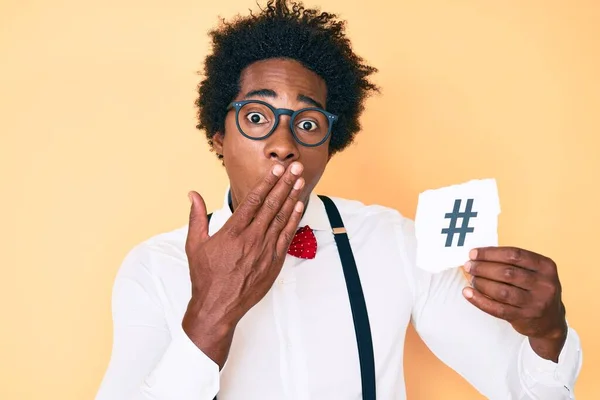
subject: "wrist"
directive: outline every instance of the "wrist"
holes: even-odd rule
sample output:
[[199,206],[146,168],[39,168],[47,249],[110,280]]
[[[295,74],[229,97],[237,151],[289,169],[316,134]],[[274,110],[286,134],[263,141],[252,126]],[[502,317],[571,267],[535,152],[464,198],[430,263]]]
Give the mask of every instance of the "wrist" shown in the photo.
[[529,337],[529,344],[536,354],[542,358],[558,363],[559,356],[566,341],[568,332],[568,327],[565,321],[564,325],[550,332],[542,337]]
[[182,321],[182,329],[193,343],[210,358],[222,368],[227,357],[237,322],[220,313],[214,312],[206,312],[195,299],[191,299]]
[[193,295],[189,300],[184,318],[193,323],[198,328],[206,328],[210,331],[218,330],[224,333],[235,328],[239,319],[233,312],[227,312],[227,308],[234,308],[232,307],[227,307],[224,302],[211,302]]

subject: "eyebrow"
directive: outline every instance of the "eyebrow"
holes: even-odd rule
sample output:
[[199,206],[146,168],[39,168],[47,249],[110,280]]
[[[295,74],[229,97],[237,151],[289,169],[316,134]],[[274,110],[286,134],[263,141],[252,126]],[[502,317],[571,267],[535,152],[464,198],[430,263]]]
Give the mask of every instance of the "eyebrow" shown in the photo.
[[319,102],[308,96],[302,95],[304,94],[299,94],[297,98],[297,100],[314,106],[319,108],[324,109],[323,105]]
[[[277,98],[277,93],[270,89],[259,89],[257,90],[253,90],[247,93],[244,97],[245,100],[251,97],[275,98]],[[322,104],[314,99],[308,96],[301,94],[297,95],[297,100],[318,108],[324,108]]]
[[259,89],[257,90],[253,90],[247,93],[244,97],[244,99],[247,99],[251,97],[259,97],[272,98],[276,98],[277,96],[276,92],[270,89]]

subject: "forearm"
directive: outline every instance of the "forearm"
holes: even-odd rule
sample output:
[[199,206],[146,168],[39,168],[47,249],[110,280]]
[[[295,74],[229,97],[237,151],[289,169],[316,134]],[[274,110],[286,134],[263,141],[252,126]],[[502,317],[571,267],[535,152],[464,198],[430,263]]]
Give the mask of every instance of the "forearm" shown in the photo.
[[196,346],[222,369],[228,356],[237,322],[233,317],[227,315],[223,312],[218,310],[208,311],[202,306],[202,302],[192,297],[190,301],[182,322],[183,331]]

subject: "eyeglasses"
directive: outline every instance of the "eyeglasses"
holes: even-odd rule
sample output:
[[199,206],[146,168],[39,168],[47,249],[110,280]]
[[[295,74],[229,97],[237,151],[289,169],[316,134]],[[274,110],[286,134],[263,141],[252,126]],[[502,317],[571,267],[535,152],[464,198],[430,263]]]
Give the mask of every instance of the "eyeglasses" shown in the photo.
[[290,116],[290,129],[295,140],[300,144],[307,147],[316,147],[324,143],[331,134],[333,125],[338,117],[318,107],[304,108],[296,111],[283,108],[275,108],[268,103],[257,100],[233,101],[226,110],[236,109],[236,122],[238,129],[242,135],[251,140],[260,140],[265,139],[273,133],[279,124],[281,114]]

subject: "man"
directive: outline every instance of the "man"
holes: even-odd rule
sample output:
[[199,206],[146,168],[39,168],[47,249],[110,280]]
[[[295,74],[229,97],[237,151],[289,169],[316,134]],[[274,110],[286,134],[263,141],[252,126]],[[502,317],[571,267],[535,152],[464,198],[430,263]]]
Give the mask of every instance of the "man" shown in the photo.
[[153,237],[130,251],[115,280],[113,299],[114,343],[111,361],[96,398],[100,400],[162,399],[376,399],[404,399],[403,352],[406,328],[410,322],[432,351],[489,399],[573,399],[573,387],[581,366],[580,341],[575,331],[567,325],[556,266],[550,259],[523,249],[498,247],[474,249],[465,267],[472,279],[468,285],[459,269],[433,274],[415,268],[415,239],[413,222],[392,209],[339,198],[318,197],[313,191],[333,154],[346,148],[360,128],[358,121],[366,96],[378,88],[367,80],[374,70],[353,53],[337,16],[277,0],[260,13],[225,24],[212,32],[213,52],[206,60],[205,77],[199,88],[199,128],[206,132],[210,145],[224,164],[231,183],[222,208],[208,215],[202,196],[192,191],[189,226]]

